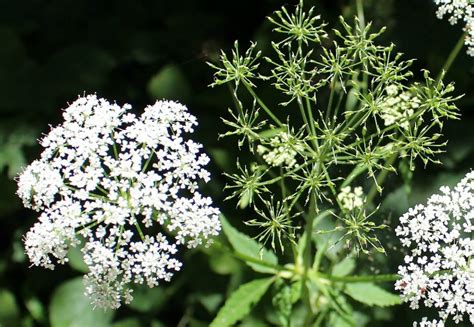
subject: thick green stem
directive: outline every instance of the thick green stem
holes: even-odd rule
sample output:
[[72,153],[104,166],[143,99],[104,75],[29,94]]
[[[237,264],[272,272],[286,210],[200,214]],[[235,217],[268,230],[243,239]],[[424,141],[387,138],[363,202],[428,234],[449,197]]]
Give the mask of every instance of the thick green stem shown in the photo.
[[363,5],[363,0],[356,0],[357,15],[360,22],[360,25],[362,29],[365,29],[365,19]]
[[[307,270],[307,276],[314,279],[335,282],[353,283],[362,282],[380,282],[395,281],[401,277],[396,274],[368,275],[341,276],[337,276],[311,270]],[[298,275],[304,278],[304,271],[294,270],[290,270],[287,268],[277,264],[273,264],[263,261],[251,256],[232,250],[215,239],[212,247],[230,254],[236,258],[249,262],[275,269],[276,271],[280,272],[281,277],[286,278],[293,278],[293,276]]]
[[401,278],[398,274],[392,274],[370,275],[365,275],[343,276],[339,276],[331,275],[319,272],[315,272],[312,276],[319,279],[322,279],[333,282],[353,283],[366,282],[384,282],[395,281]]

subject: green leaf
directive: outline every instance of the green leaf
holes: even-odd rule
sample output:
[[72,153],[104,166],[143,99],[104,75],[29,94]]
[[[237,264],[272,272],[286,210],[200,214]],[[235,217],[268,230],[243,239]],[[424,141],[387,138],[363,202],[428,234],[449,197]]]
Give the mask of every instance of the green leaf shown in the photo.
[[116,322],[111,326],[113,327],[138,327],[142,326],[139,319],[135,318],[127,318]]
[[128,306],[136,311],[144,313],[159,310],[168,299],[168,295],[166,293],[163,288],[158,287],[152,288],[142,285],[137,285],[133,290],[133,294],[134,298],[132,302]]
[[35,131],[33,129],[21,126],[9,133],[4,131],[6,129],[3,124],[1,127],[2,131],[0,135],[0,170],[3,170],[6,166],[8,169],[8,174],[9,178],[12,178],[18,174],[26,165],[23,148],[27,146],[35,145],[37,136]]
[[106,311],[99,309],[94,309],[90,303],[90,300],[84,294],[84,287],[82,278],[75,278],[60,285],[53,294],[49,309],[50,311],[50,321],[52,327],[77,327],[92,326],[96,327],[109,326],[113,316],[114,312],[110,310]]
[[362,327],[366,326],[369,322],[370,320],[367,315],[364,314],[356,311],[355,311],[353,312],[352,313],[353,323],[350,323],[345,319],[337,314],[337,312],[332,312],[330,315],[329,322],[329,326],[334,327],[354,327],[352,326]]
[[213,148],[209,150],[208,151],[214,163],[220,168],[224,171],[230,171],[233,169],[235,162],[234,158],[230,155],[228,150],[220,148]]
[[188,81],[180,68],[173,64],[166,65],[151,78],[148,84],[148,92],[152,98],[160,100],[163,99],[178,100],[185,103],[188,102],[191,96],[191,90]]
[[240,232],[229,224],[229,223],[222,214],[221,217],[221,221],[224,232],[235,251],[252,259],[263,262],[259,264],[252,261],[245,261],[254,271],[265,273],[274,273],[276,270],[270,266],[278,265],[278,260],[275,254],[264,247],[264,246],[248,236]]
[[271,128],[262,131],[258,133],[259,136],[264,139],[268,139],[272,138],[280,133],[286,131],[282,128]]
[[2,289],[0,292],[0,326],[3,326],[2,322],[7,326],[15,326],[19,317],[19,310],[15,300],[14,295],[10,291]]
[[378,306],[382,307],[398,305],[401,304],[401,298],[397,295],[389,292],[378,286],[373,283],[367,282],[360,283],[347,283],[344,292],[355,300],[370,306]]
[[381,211],[387,212],[396,217],[403,214],[410,207],[409,203],[408,198],[407,187],[402,186],[387,195],[383,201],[381,207]]
[[206,294],[198,295],[198,299],[201,304],[211,313],[215,312],[223,300],[223,295],[218,293],[215,293],[211,294]]
[[25,305],[31,315],[34,319],[38,321],[43,322],[45,318],[45,309],[43,304],[39,299],[35,297],[28,298],[30,299],[25,300]]
[[345,106],[345,110],[348,111],[353,111],[355,108],[357,104],[358,100],[357,94],[359,91],[359,87],[353,87],[355,88],[351,88],[348,93],[346,102]]
[[265,278],[261,279],[257,279],[242,285],[231,295],[210,325],[210,327],[219,327],[232,326],[240,320],[247,316],[251,309],[260,299],[266,292],[269,287],[273,282],[273,278]]
[[71,247],[69,250],[68,254],[69,264],[72,268],[80,272],[86,273],[89,272],[88,266],[85,263],[83,259],[83,255],[79,247]]
[[353,272],[356,267],[356,262],[354,258],[350,256],[346,256],[343,260],[339,262],[334,265],[332,271],[332,275],[339,276],[346,276]]
[[226,275],[234,273],[243,263],[235,259],[230,253],[221,251],[219,252],[216,251],[207,253],[209,260],[209,264],[211,269],[217,274]]

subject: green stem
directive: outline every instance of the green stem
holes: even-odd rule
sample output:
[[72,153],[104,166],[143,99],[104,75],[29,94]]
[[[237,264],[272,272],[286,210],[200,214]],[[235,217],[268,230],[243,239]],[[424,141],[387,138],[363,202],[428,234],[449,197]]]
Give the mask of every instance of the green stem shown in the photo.
[[[367,275],[339,276],[332,275],[320,272],[316,272],[312,270],[308,270],[308,276],[320,280],[324,280],[334,282],[356,283],[359,282],[379,282],[396,281],[401,277],[397,274]],[[241,260],[275,269],[280,272],[286,272],[291,274],[282,274],[282,277],[289,276],[298,275],[305,272],[291,271],[277,264],[272,264],[234,250],[232,250],[215,239],[212,246],[221,251],[228,253]]]
[[318,143],[316,131],[314,118],[313,116],[311,104],[309,99],[307,97],[306,99],[306,107],[308,114],[308,118],[312,132],[313,136],[315,139],[316,148],[320,147]]
[[449,55],[440,72],[437,78],[438,83],[442,78],[446,72],[448,72],[451,66],[458,55],[463,46],[465,39],[467,35],[467,32],[464,32],[461,36]]
[[268,115],[278,126],[279,127],[283,127],[284,125],[272,112],[266,105],[257,95],[249,84],[244,81],[243,83],[247,90],[262,108]]
[[[383,169],[379,174],[376,179],[376,183],[374,183],[369,191],[368,195],[367,196],[367,203],[371,203],[375,196],[377,192],[377,185],[380,185],[379,186],[383,183],[387,176],[389,171],[387,169]],[[388,158],[386,162],[386,166],[388,166],[392,165],[398,156],[398,152],[396,152],[389,158]]]
[[335,76],[334,76],[331,81],[330,88],[330,94],[327,107],[326,112],[325,118],[327,125],[330,125],[330,112],[332,108],[332,106],[335,90]]
[[308,119],[306,115],[305,108],[302,101],[301,97],[297,97],[299,98],[297,100],[299,109],[309,135],[312,135],[311,140],[314,150],[318,151],[318,146],[315,129],[314,122],[310,108],[308,111],[309,115],[310,113],[310,118]]
[[135,225],[136,228],[142,241],[146,240],[145,239],[144,233],[142,231],[140,226],[138,222],[136,222]]
[[344,92],[340,92],[336,107],[335,107],[333,115],[333,119],[332,124],[331,126],[335,126],[337,122],[337,116],[339,113],[342,102],[343,99],[345,94]]
[[244,114],[241,102],[239,100],[237,97],[236,93],[236,89],[233,87],[232,87],[230,83],[228,85],[227,83],[230,92],[231,94],[232,99],[234,103],[235,108],[236,107],[240,114]]
[[311,127],[310,127],[308,119],[306,115],[304,107],[302,102],[301,97],[298,96],[297,101],[301,116],[302,116],[303,121],[305,125],[305,127],[310,135],[312,134]]
[[401,278],[398,274],[392,274],[370,275],[365,275],[343,276],[337,276],[323,273],[319,272],[314,272],[313,276],[319,279],[324,279],[328,281],[335,282],[353,283],[366,282],[384,282],[395,281]]
[[311,259],[312,255],[311,254],[311,249],[312,235],[314,222],[316,215],[316,207],[314,191],[312,191],[310,195],[310,203],[307,222],[305,229],[307,235],[304,252],[304,278],[306,278],[308,271],[312,264]]
[[362,30],[365,29],[365,19],[363,5],[363,0],[356,0],[356,4],[358,19],[359,19]]

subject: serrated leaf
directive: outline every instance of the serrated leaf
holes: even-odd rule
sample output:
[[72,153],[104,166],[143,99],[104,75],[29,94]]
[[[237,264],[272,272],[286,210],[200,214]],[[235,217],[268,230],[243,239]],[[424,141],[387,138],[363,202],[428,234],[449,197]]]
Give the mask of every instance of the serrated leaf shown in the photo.
[[378,306],[382,307],[398,305],[402,303],[400,296],[389,292],[373,283],[367,282],[363,282],[359,283],[348,283],[345,287],[344,292],[355,300],[370,306]]
[[84,294],[84,287],[82,278],[75,278],[64,283],[59,286],[54,293],[49,307],[51,327],[75,327],[92,326],[96,327],[109,326],[113,316],[114,312],[110,310],[106,311],[99,309],[94,309],[90,303],[90,300]]
[[252,308],[266,292],[269,287],[273,282],[273,278],[264,278],[262,279],[257,279],[242,285],[231,295],[220,310],[215,318],[210,325],[210,327],[221,327],[232,326],[240,320],[247,316]]
[[221,215],[221,221],[223,230],[228,239],[235,251],[246,256],[250,257],[255,260],[263,262],[262,264],[254,263],[256,262],[244,261],[254,270],[263,273],[274,273],[276,270],[268,266],[277,265],[278,260],[275,254],[253,239],[239,231],[230,225],[223,215]]

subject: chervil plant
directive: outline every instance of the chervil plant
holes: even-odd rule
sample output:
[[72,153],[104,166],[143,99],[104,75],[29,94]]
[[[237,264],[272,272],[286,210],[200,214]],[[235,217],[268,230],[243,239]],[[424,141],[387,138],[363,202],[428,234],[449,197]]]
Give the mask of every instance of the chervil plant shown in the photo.
[[76,99],[63,113],[64,122],[50,131],[40,142],[44,149],[40,158],[29,165],[18,177],[18,194],[26,206],[40,213],[39,220],[26,235],[24,241],[27,255],[33,265],[52,269],[57,265],[68,261],[67,252],[72,247],[81,247],[84,261],[89,271],[84,278],[87,294],[95,307],[118,308],[122,302],[129,303],[132,299],[132,284],[145,284],[152,288],[162,281],[169,281],[175,271],[180,270],[181,264],[176,255],[181,244],[193,248],[206,242],[220,231],[219,211],[213,207],[211,199],[200,195],[197,184],[200,180],[209,181],[209,174],[204,167],[210,159],[201,152],[202,145],[186,138],[197,122],[184,105],[169,101],[160,101],[146,108],[141,117],[131,113],[131,105],[120,106],[92,95]]
[[[272,284],[277,290],[277,298],[286,303],[283,310],[280,302],[274,300],[274,307],[283,326],[335,326],[337,321],[355,327],[357,314],[347,298],[371,305],[386,306],[400,303],[400,299],[374,283],[398,279],[399,275],[372,275],[369,269],[358,268],[357,275],[350,275],[355,270],[357,261],[386,252],[380,237],[381,233],[390,233],[379,210],[384,195],[384,183],[389,174],[402,173],[397,167],[405,165],[412,171],[420,164],[440,163],[437,158],[446,143],[441,135],[445,120],[459,118],[458,108],[452,103],[459,98],[453,95],[454,85],[443,82],[444,74],[434,79],[428,71],[422,71],[422,81],[414,81],[410,68],[413,62],[397,52],[395,45],[383,46],[376,41],[384,30],[374,30],[370,24],[365,24],[362,11],[352,22],[341,17],[334,30],[330,30],[313,8],[305,12],[302,0],[293,12],[284,7],[269,18],[274,27],[275,37],[271,44],[272,52],[264,54],[254,42],[244,51],[237,40],[230,54],[222,52],[219,63],[209,63],[215,69],[213,87],[226,84],[230,87],[235,107],[223,120],[228,129],[223,137],[237,137],[240,154],[236,172],[227,174],[229,197],[236,200],[240,208],[246,208],[247,224],[255,228],[256,242],[246,238],[226,223],[224,228],[236,255],[257,271],[271,276],[242,285],[223,307],[214,322],[214,326],[232,324],[242,317]],[[231,313],[231,309],[244,296],[252,298],[240,315]],[[270,88],[276,90],[280,97],[268,99],[262,95]],[[247,250],[250,246],[260,250],[257,256]]]

